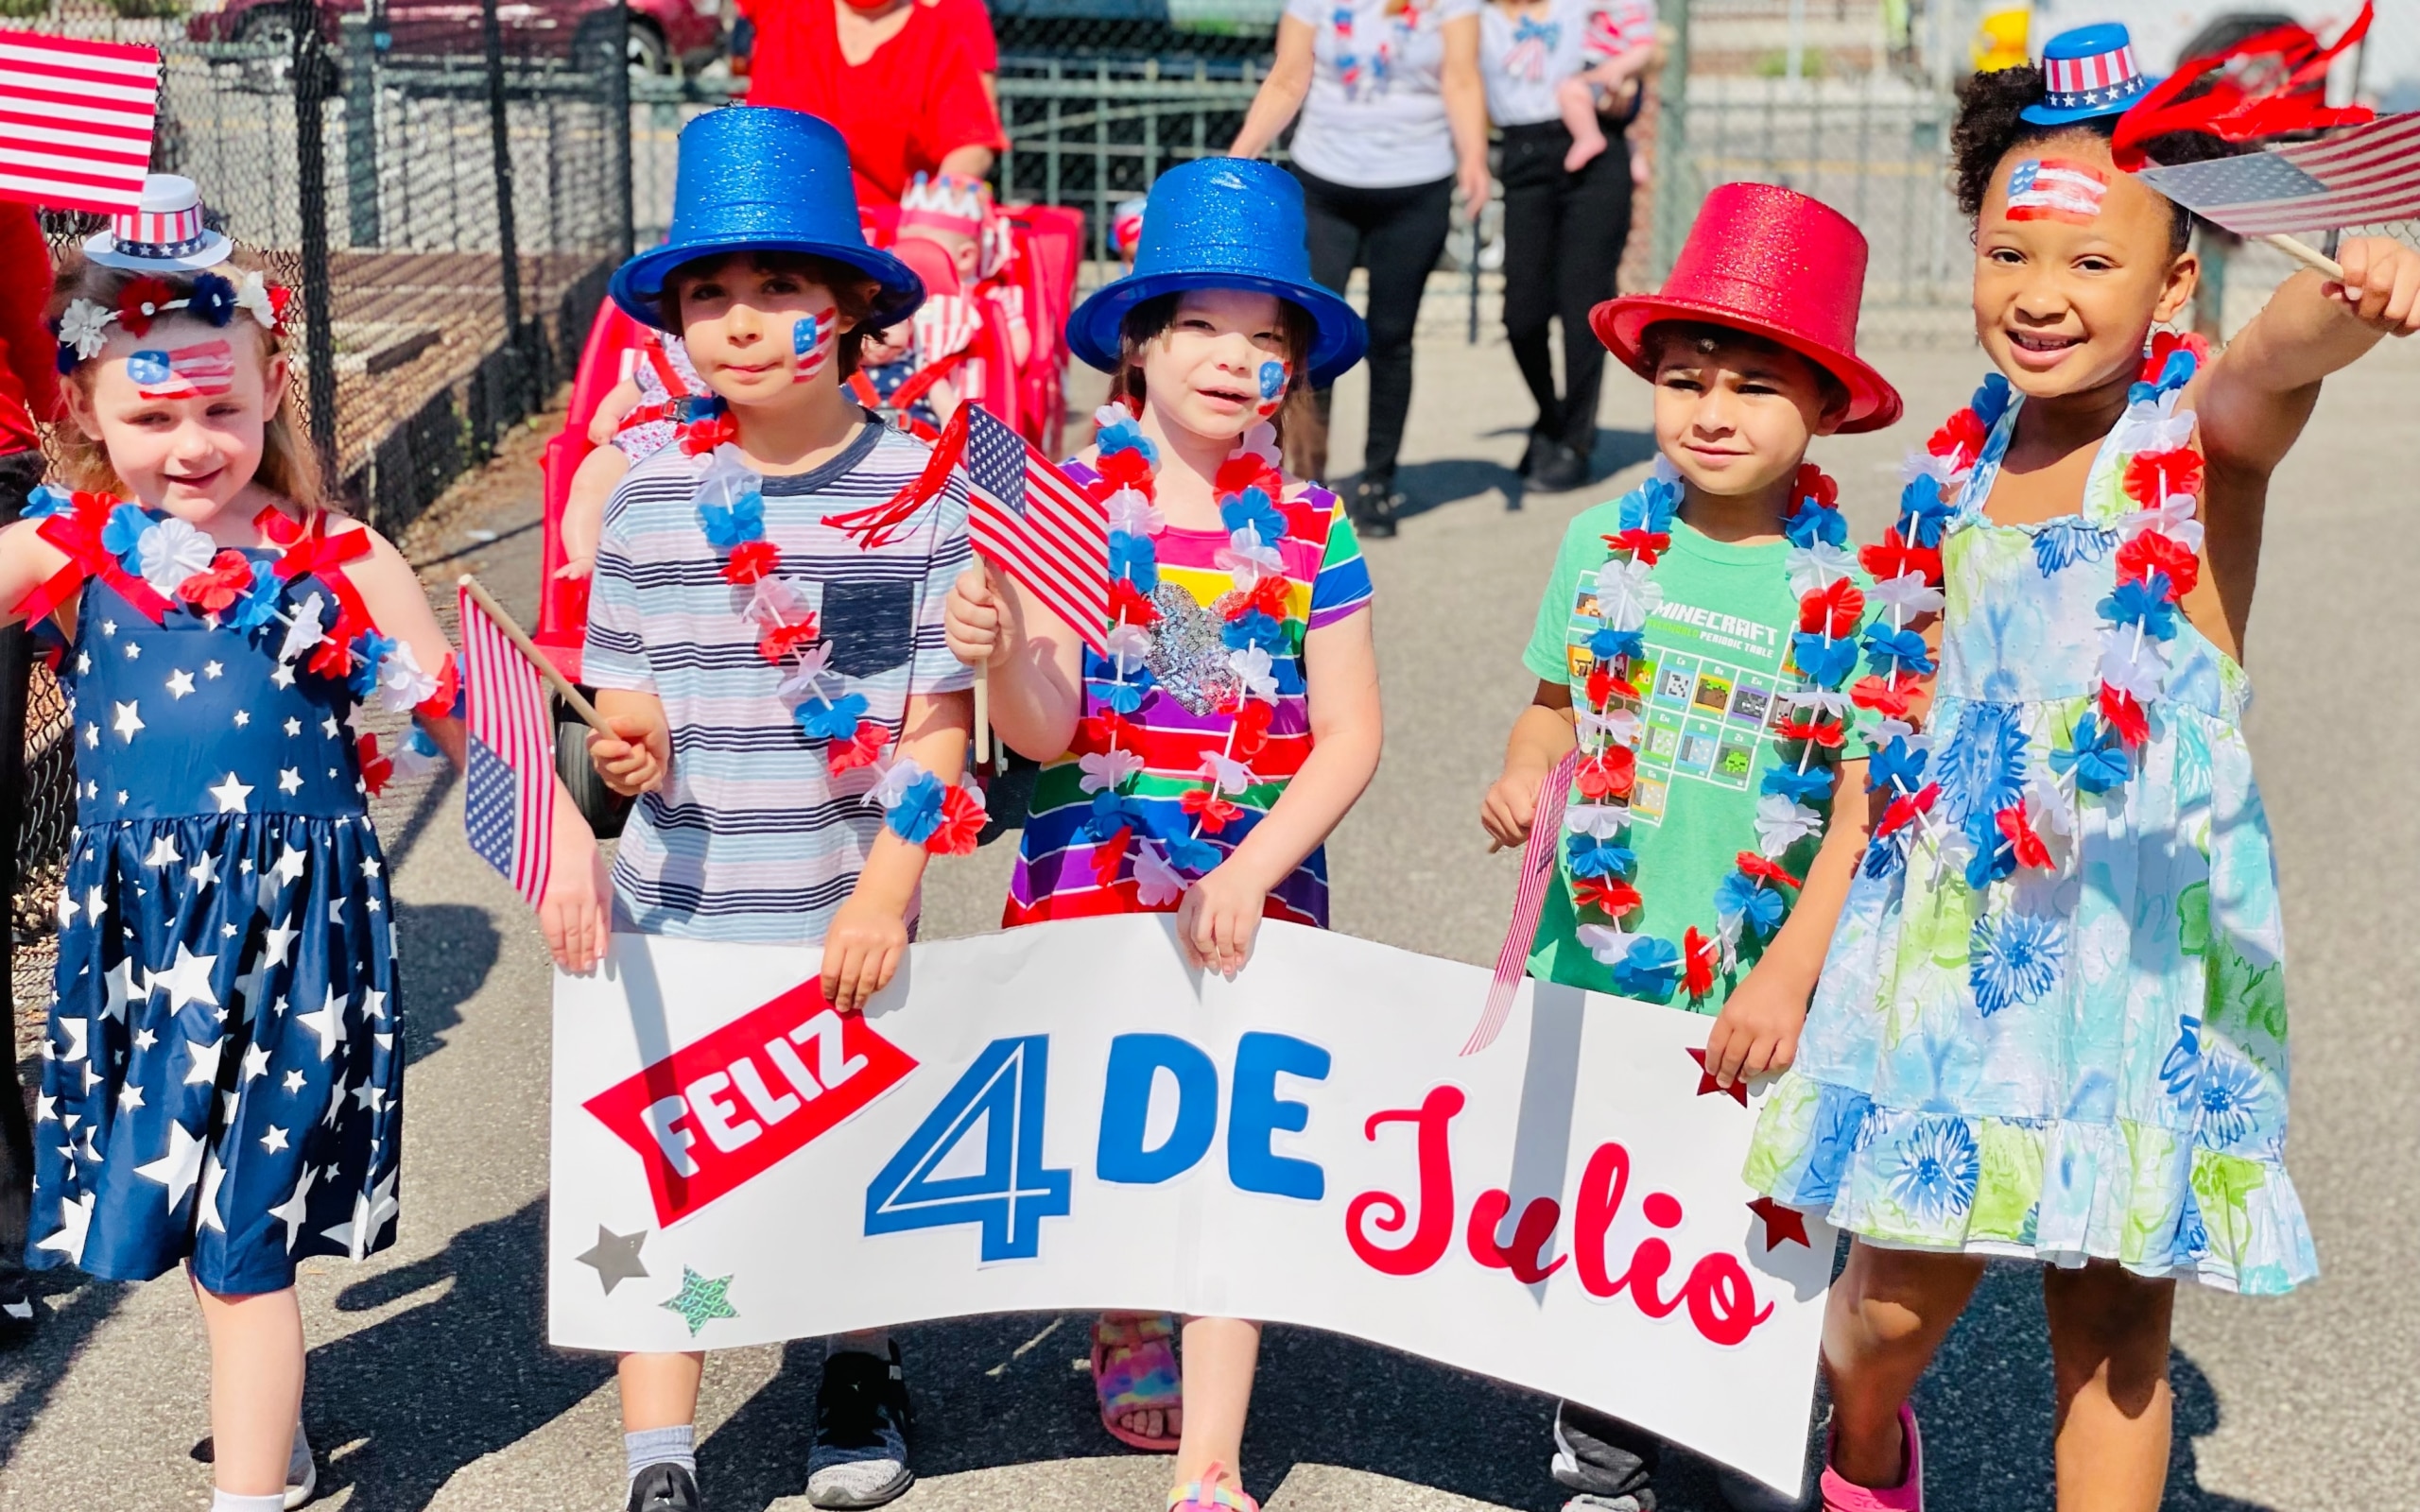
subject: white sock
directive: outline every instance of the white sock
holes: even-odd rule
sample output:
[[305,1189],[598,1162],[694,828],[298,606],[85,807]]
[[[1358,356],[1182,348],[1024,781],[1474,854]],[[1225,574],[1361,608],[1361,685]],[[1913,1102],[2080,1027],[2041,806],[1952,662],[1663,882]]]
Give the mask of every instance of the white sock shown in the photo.
[[625,1433],[626,1469],[629,1480],[633,1482],[644,1469],[658,1464],[675,1465],[696,1474],[694,1424]]
[[242,1495],[214,1487],[211,1512],[283,1512],[285,1502],[283,1491],[257,1495]]

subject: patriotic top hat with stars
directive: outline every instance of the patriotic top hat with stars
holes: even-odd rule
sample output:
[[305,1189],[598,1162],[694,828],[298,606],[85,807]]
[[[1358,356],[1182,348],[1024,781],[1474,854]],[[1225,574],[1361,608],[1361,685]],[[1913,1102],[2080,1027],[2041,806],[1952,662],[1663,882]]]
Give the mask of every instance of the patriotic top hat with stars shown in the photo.
[[109,267],[155,273],[195,271],[222,264],[233,252],[230,237],[207,226],[198,186],[187,177],[166,174],[147,174],[135,209],[114,215],[110,228],[86,239],[83,250],[90,261]]
[[897,256],[870,246],[863,235],[845,142],[833,125],[807,113],[780,108],[744,105],[717,109],[694,118],[681,130],[672,223],[666,242],[637,254],[614,271],[608,289],[622,310],[648,326],[666,327],[658,306],[665,279],[683,263],[736,251],[781,250],[823,257],[860,270],[879,285],[868,325],[886,328],[908,317],[925,300],[924,284]]
[[1066,326],[1069,347],[1078,357],[1102,371],[1115,371],[1119,357],[1121,325],[1128,311],[1156,296],[1190,289],[1233,288],[1270,293],[1305,310],[1316,327],[1307,373],[1312,385],[1323,387],[1359,360],[1367,346],[1367,325],[1343,299],[1310,278],[1302,186],[1292,175],[1264,162],[1217,156],[1196,160],[1167,170],[1150,187],[1131,274],[1104,285],[1073,312]]
[[2042,67],[2045,82],[2044,101],[2022,110],[2022,118],[2036,125],[2061,125],[2123,113],[2159,81],[2140,73],[2125,25],[2104,23],[2074,28],[2053,37],[2045,45]]
[[1649,327],[1662,320],[1712,324],[1759,335],[1786,347],[1833,375],[1849,393],[1849,406],[1839,429],[1845,434],[1878,430],[1896,422],[1903,410],[1902,398],[1879,371],[1858,356],[1855,343],[1868,257],[1867,240],[1842,214],[1784,186],[1735,181],[1710,191],[1661,290],[1652,295],[1626,295],[1599,304],[1591,311],[1590,325],[1611,353],[1651,383],[1656,376],[1656,362],[1642,341]]

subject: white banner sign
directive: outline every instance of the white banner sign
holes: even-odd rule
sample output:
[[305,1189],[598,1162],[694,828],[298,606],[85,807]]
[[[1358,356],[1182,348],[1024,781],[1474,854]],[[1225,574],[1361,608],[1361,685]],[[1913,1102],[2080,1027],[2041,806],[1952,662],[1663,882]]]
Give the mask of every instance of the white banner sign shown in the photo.
[[1163,917],[1072,920],[920,946],[869,1015],[842,1020],[820,1001],[817,952],[620,936],[600,972],[557,978],[549,1284],[552,1342],[576,1349],[658,1350],[747,1345],[979,1313],[1126,1309],[1247,1317],[1342,1332],[1609,1411],[1791,1491],[1798,1488],[1834,1231],[1758,1201],[1738,1178],[1754,1112],[1700,1074],[1708,1019],[1548,986],[1526,987],[1501,1039],[1479,1056],[1459,1056],[1487,992],[1486,971],[1296,925],[1265,926],[1251,965],[1232,982],[1188,970]]

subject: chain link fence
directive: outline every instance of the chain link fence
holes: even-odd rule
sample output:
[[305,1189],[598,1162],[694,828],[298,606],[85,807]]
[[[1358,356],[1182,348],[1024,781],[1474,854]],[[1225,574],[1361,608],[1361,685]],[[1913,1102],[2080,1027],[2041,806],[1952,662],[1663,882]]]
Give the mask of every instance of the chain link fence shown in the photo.
[[[214,223],[298,291],[302,329],[295,346],[297,399],[341,498],[386,531],[400,529],[567,375],[609,272],[629,249],[626,17],[620,6],[589,6],[543,27],[528,21],[550,7],[475,7],[446,27],[308,0],[205,0],[189,15],[166,0],[64,0],[41,28],[155,46],[163,57],[163,89],[152,166],[199,182]],[[61,246],[101,225],[99,216],[55,216],[50,226]]]
[[[297,291],[292,393],[339,500],[393,536],[568,378],[608,275],[630,248],[628,56],[641,41],[622,7],[586,0],[449,10],[441,19],[381,0],[349,11],[320,0],[0,0],[0,25],[150,45],[162,54],[162,90],[152,167],[198,181],[214,225],[236,240],[242,255]],[[51,911],[75,808],[64,693],[45,670],[17,663],[0,677],[25,679],[24,774],[0,799],[0,835],[19,863],[11,901],[12,995],[21,1026],[49,999]],[[106,223],[103,216],[47,215],[44,225],[60,256]]]

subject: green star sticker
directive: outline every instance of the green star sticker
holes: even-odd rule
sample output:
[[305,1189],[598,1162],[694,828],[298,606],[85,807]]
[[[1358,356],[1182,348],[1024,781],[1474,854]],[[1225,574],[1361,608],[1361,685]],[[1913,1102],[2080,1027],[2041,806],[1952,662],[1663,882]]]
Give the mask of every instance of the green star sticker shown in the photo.
[[684,1265],[679,1293],[659,1305],[683,1316],[694,1338],[707,1322],[719,1318],[736,1318],[739,1314],[728,1304],[727,1294],[733,1276],[708,1280]]

